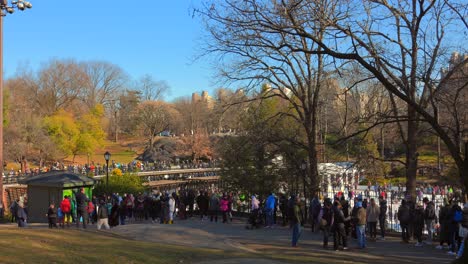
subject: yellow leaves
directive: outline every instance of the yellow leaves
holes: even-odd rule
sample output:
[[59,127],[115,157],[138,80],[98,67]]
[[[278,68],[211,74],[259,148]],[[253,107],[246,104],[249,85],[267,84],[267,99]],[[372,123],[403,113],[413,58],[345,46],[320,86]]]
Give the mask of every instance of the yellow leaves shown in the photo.
[[122,171],[118,168],[116,168],[112,170],[112,175],[115,176],[121,176],[123,175]]
[[60,150],[67,155],[83,153],[91,153],[98,147],[102,145],[105,137],[105,133],[100,126],[100,120],[103,114],[103,109],[102,105],[98,105],[88,113],[82,116],[78,119],[73,114],[62,109],[58,111],[53,115],[44,118],[44,127],[51,138]]

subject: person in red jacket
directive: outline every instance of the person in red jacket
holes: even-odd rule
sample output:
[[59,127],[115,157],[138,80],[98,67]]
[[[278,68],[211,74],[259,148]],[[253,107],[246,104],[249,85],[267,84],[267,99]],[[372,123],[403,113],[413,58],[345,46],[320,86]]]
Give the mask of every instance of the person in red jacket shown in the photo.
[[60,202],[60,207],[64,216],[64,224],[66,224],[68,228],[69,226],[70,228],[71,214],[71,204],[68,196],[65,196],[61,203]]
[[90,221],[93,225],[95,223],[94,218],[95,206],[92,201],[89,201],[87,206],[86,208],[88,215],[88,225],[89,223]]

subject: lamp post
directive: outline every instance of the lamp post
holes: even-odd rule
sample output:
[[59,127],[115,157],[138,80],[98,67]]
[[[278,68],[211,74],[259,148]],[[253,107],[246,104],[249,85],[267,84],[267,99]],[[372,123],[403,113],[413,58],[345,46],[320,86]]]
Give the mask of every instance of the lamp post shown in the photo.
[[109,174],[109,162],[111,155],[107,150],[104,154],[104,157],[106,161],[106,191],[108,191]]
[[11,2],[10,6],[7,0],[0,0],[0,203],[3,203],[3,171],[4,167],[3,152],[3,16],[6,16],[7,13],[11,14],[15,12],[13,11],[16,9],[23,11],[26,9],[32,8],[32,3],[22,0],[12,1]]

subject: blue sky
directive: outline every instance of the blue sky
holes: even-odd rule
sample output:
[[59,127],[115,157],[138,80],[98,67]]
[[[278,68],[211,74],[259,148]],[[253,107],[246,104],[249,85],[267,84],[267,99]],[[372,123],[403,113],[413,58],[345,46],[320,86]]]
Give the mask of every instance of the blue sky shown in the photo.
[[204,90],[211,92],[216,88],[211,81],[211,69],[205,61],[192,62],[204,30],[199,19],[191,17],[191,6],[199,4],[198,0],[159,1],[113,1],[109,0],[85,1],[30,0],[34,8],[21,12],[17,9],[14,14],[4,17],[4,73],[7,78],[13,76],[19,68],[27,66],[35,70],[43,63],[53,58],[72,58],[78,60],[103,60],[119,65],[133,78],[138,78],[147,73],[152,75],[155,79],[168,81],[172,91],[167,100],[182,96],[190,96],[192,92]]

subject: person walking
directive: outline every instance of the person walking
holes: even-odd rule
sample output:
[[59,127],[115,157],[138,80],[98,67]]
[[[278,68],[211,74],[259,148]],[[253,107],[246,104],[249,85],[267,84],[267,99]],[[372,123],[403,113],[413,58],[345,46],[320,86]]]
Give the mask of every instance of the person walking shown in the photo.
[[294,207],[294,217],[291,218],[291,224],[293,229],[292,238],[292,247],[297,247],[297,244],[301,234],[301,233],[302,213],[300,207],[300,199],[299,197],[295,197],[294,202],[293,209]]
[[385,196],[380,196],[379,199],[379,207],[380,211],[379,213],[379,217],[380,237],[381,240],[385,240],[386,226],[387,205],[387,202],[384,197]]
[[354,222],[356,226],[356,236],[358,240],[358,247],[362,249],[366,247],[366,235],[365,231],[366,227],[367,211],[362,206],[362,201],[358,201],[356,205],[356,218]]
[[370,201],[370,205],[367,208],[366,217],[367,215],[367,222],[369,230],[370,239],[374,240],[375,241],[376,240],[377,230],[376,232],[377,226],[377,221],[380,214],[380,210],[375,201],[373,197]]
[[75,199],[76,197],[76,208],[77,212],[76,225],[79,229],[80,217],[82,218],[83,228],[86,229],[88,217],[88,213],[86,209],[89,201],[88,197],[85,195],[85,191],[84,188],[80,188],[80,191],[76,194]]
[[397,216],[400,223],[400,225],[402,232],[402,241],[406,243],[409,243],[409,231],[410,213],[410,209],[408,205],[404,199],[403,199],[401,203],[401,205],[398,210]]
[[110,227],[108,221],[109,214],[108,209],[104,200],[100,200],[97,210],[97,230],[100,230],[104,224],[105,229],[110,229]]
[[451,208],[449,214],[450,221],[449,224],[449,231],[450,247],[450,251],[447,253],[451,255],[456,255],[457,248],[458,244],[459,228],[459,224],[462,219],[459,219],[460,213],[462,210],[461,208],[455,200],[451,200]]
[[437,221],[436,216],[434,203],[431,201],[426,197],[424,197],[423,202],[424,203],[426,207],[424,211],[424,220],[425,224],[428,234],[427,238],[425,241],[426,244],[432,244],[433,236],[434,223]]
[[23,200],[21,198],[17,204],[16,217],[16,218],[18,225],[18,227],[26,227],[27,219],[27,213],[25,209],[25,205]]

